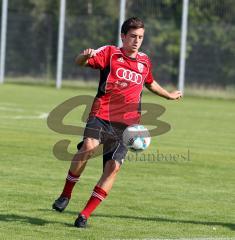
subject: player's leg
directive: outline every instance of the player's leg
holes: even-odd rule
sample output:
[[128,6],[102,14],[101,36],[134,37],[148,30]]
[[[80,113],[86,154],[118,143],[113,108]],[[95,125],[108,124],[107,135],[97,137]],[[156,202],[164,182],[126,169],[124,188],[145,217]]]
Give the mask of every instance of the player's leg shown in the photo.
[[100,132],[102,128],[102,124],[101,123],[97,118],[93,117],[92,117],[88,119],[84,133],[84,141],[80,143],[77,145],[78,151],[78,153],[74,155],[67,176],[65,180],[65,184],[62,192],[59,198],[53,203],[52,208],[56,210],[61,212],[65,209],[68,204],[71,197],[72,191],[75,185],[79,180],[80,176],[84,169],[86,165],[87,161],[91,156],[96,148],[97,148],[101,141],[100,138]]
[[120,162],[112,159],[106,162],[103,173],[97,184],[97,186],[101,188],[108,194],[112,188],[114,182],[116,178],[117,174],[119,171],[121,167],[121,166]]
[[70,168],[68,172],[63,190],[58,199],[56,199],[52,206],[52,208],[58,211],[62,212],[67,206],[71,197],[72,191],[75,185],[79,180],[80,176],[84,169],[86,165],[87,161],[92,155],[99,144],[99,140],[90,138],[86,138],[83,142],[80,149],[78,151],[74,156],[71,162]]
[[78,153],[74,155],[73,159],[72,159],[69,171],[74,175],[76,176],[80,176],[84,169],[86,165],[87,161],[93,154],[96,149],[99,145],[100,144],[99,140],[92,138],[86,138],[79,144],[78,145]]
[[[97,184],[93,190],[92,194],[85,207],[81,212],[75,222],[75,226],[80,228],[82,227],[86,227],[87,220],[90,216],[91,214],[98,206],[107,196],[111,189],[116,178],[117,174],[119,171],[124,158],[127,152],[127,149],[122,144],[118,143],[118,144],[115,148],[110,151],[105,153],[104,156],[104,164],[105,162],[103,173]],[[107,148],[107,145],[105,145],[104,144],[104,149]],[[108,146],[112,145],[112,143],[108,145]]]
[[67,206],[71,197],[72,191],[75,185],[79,180],[80,176],[84,169],[86,165],[87,161],[92,155],[99,144],[99,140],[90,138],[86,138],[82,143],[79,150],[78,151],[74,156],[71,162],[70,168],[68,172],[63,190],[58,199],[56,199],[52,206],[52,208],[58,211],[62,212]]
[[74,226],[80,228],[85,228],[87,224],[87,220],[90,216],[91,214],[107,196],[111,189],[116,178],[116,176],[121,166],[121,164],[115,160],[109,160],[105,165],[103,173],[100,179],[97,184],[94,188],[92,194],[85,207],[79,215],[77,219],[75,221]]

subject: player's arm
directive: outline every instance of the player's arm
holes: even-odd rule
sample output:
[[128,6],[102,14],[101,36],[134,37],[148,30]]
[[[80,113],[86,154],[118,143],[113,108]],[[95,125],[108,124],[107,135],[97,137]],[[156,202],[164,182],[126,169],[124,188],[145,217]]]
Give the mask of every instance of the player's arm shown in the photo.
[[156,94],[160,96],[170,100],[174,100],[178,99],[182,97],[182,95],[181,91],[175,90],[177,91],[169,92],[158,84],[156,81],[153,81],[153,82],[149,84],[147,83],[144,85],[148,88],[147,89]]
[[85,49],[81,54],[76,57],[75,62],[77,64],[81,66],[86,66],[88,62],[88,59],[92,57],[96,56],[96,53],[94,49],[88,48],[89,49]]

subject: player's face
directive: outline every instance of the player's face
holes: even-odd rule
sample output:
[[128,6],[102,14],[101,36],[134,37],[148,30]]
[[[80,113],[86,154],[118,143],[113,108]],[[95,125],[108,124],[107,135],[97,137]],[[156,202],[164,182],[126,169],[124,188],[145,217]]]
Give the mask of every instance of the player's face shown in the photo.
[[125,36],[125,34],[122,34],[121,36],[123,43],[123,47],[127,52],[134,53],[136,52],[137,53],[142,43],[144,35],[144,29],[142,28],[138,28],[140,29],[130,29]]

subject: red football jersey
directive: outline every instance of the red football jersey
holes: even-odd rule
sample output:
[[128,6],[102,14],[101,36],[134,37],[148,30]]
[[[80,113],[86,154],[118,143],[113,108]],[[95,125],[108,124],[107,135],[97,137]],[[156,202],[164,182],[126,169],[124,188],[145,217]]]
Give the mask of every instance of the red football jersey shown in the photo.
[[96,56],[89,59],[88,62],[88,66],[96,69],[100,69],[100,80],[97,94],[94,100],[91,111],[90,116],[96,116],[102,119],[112,122],[116,122],[123,123],[127,125],[135,124],[139,123],[141,112],[141,96],[144,84],[146,83],[151,84],[153,81],[151,62],[146,54],[139,52],[135,58],[131,58],[125,55],[122,48],[119,48],[115,46],[105,46],[96,50]]

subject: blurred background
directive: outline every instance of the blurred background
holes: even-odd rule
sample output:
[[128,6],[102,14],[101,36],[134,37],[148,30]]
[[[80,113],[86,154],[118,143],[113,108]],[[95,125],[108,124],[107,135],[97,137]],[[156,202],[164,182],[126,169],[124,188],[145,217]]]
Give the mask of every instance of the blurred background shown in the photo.
[[[188,6],[185,75],[185,83],[186,89],[218,89],[228,91],[234,91],[235,79],[235,5],[233,0],[189,0]],[[20,82],[52,83],[56,81],[59,24],[61,0],[8,0],[5,64],[5,82],[15,81]],[[117,0],[68,0],[66,4],[62,78],[63,83],[77,81],[97,81],[99,72],[76,67],[74,63],[74,57],[85,48],[97,48],[103,45],[118,45],[120,6],[121,1]],[[149,55],[153,63],[154,77],[163,85],[177,86],[179,77],[180,48],[182,28],[183,0],[125,0],[125,17],[138,16],[144,20],[146,28],[145,39],[141,50]]]

